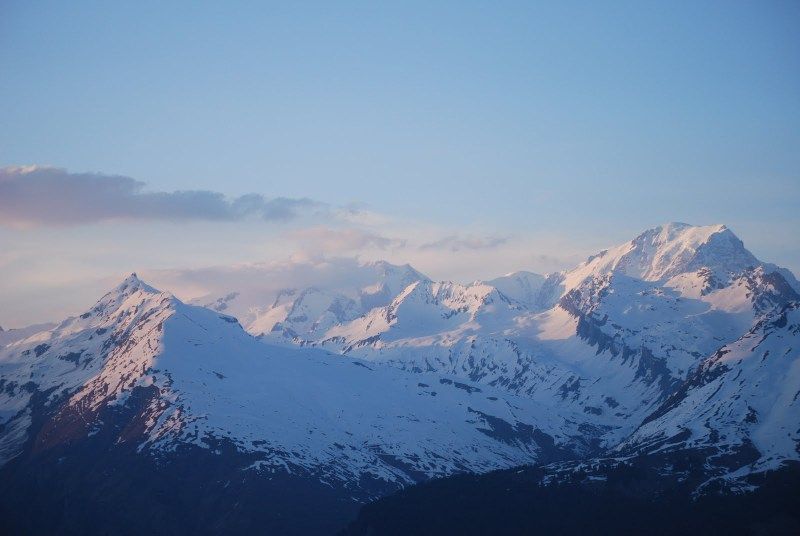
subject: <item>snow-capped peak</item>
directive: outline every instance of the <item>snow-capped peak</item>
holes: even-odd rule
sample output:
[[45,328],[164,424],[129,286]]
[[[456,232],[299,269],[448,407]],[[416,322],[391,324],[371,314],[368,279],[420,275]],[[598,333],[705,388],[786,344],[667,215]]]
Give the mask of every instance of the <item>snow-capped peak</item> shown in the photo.
[[124,280],[108,293],[108,295],[119,294],[129,294],[133,292],[140,291],[147,293],[160,293],[161,291],[157,290],[140,279],[135,272],[127,276]]
[[724,225],[694,226],[683,223],[667,223],[644,232],[629,242],[592,256],[576,268],[565,274],[565,290],[577,287],[580,283],[590,277],[618,273],[646,281],[664,281],[679,274],[692,272],[705,268],[724,277],[761,264],[744,246],[741,240]]
[[416,280],[426,280],[429,278],[417,270],[407,263],[400,265],[395,265],[383,260],[379,260],[375,261],[369,261],[362,263],[362,267],[374,269],[376,273],[384,277],[395,275],[408,276],[412,277]]
[[149,295],[158,295],[163,293],[139,279],[136,273],[132,273],[99,300],[89,313],[82,315],[84,317],[91,313],[106,312],[117,309],[130,300],[136,301],[136,298],[146,297]]
[[505,275],[485,282],[494,287],[504,295],[532,309],[538,308],[540,304],[540,294],[546,280],[545,276],[535,273],[527,271],[517,271]]
[[[172,294],[155,289],[140,279],[133,273],[126,278],[98,301],[91,309],[80,316],[77,322],[92,322],[94,318],[106,319],[114,317],[137,316],[144,309],[161,304],[174,304],[177,300]],[[62,329],[72,323],[72,319],[61,324]]]

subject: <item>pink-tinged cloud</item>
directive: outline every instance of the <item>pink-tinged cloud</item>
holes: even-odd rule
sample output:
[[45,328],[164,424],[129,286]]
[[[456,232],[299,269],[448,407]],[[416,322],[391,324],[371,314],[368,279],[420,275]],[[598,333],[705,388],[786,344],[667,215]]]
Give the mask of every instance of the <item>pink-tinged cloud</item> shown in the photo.
[[456,235],[451,235],[438,240],[420,245],[418,249],[425,250],[448,250],[454,252],[464,250],[482,250],[493,249],[505,244],[509,239],[505,237],[478,237],[470,236],[464,237]]
[[332,228],[324,226],[314,226],[314,227],[292,230],[287,236],[301,243],[303,247],[317,253],[337,253],[371,249],[383,250],[405,246],[407,240],[391,238],[374,233],[354,228]]

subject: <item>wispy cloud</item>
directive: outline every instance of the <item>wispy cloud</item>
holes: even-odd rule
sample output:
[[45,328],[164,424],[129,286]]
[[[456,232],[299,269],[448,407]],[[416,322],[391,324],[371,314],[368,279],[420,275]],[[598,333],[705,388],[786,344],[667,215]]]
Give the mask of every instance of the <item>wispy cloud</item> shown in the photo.
[[370,227],[386,225],[391,221],[387,216],[358,205],[350,205],[339,209],[335,211],[335,217],[342,222],[358,225],[370,226]]
[[124,176],[89,173],[71,173],[61,168],[37,166],[0,168],[0,225],[12,227],[61,226],[116,220],[213,221],[232,221],[251,217],[269,221],[286,221],[297,217],[300,213],[327,210],[326,205],[306,198],[264,197],[258,194],[250,194],[231,199],[218,192],[202,190],[192,190],[168,192],[145,191],[145,183]]
[[334,228],[323,226],[315,226],[309,228],[297,229],[288,233],[288,237],[301,243],[305,249],[318,253],[340,253],[358,251],[368,249],[387,250],[385,249],[404,247],[407,240],[391,238],[367,231],[355,228]]
[[504,244],[508,241],[508,237],[482,237],[468,236],[464,237],[457,235],[450,235],[435,241],[422,244],[418,249],[425,250],[447,250],[451,251],[472,250],[484,250],[496,248]]
[[187,301],[202,298],[222,296],[234,291],[246,294],[251,302],[269,304],[277,292],[284,289],[301,289],[313,286],[322,289],[346,291],[374,284],[380,269],[380,263],[370,263],[347,257],[305,258],[299,255],[287,260],[224,266],[211,266],[194,269],[160,270],[144,270],[139,274],[158,288],[171,291]]

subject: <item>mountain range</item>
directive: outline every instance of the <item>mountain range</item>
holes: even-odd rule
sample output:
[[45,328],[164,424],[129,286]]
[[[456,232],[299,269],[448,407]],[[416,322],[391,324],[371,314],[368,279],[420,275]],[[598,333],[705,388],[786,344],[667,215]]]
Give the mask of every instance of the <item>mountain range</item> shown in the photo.
[[[713,494],[756,494],[770,475],[798,472],[800,464],[800,284],[790,271],[756,259],[728,227],[670,223],[646,231],[627,243],[600,252],[570,270],[543,275],[524,271],[468,284],[432,280],[410,266],[377,262],[360,264],[349,284],[323,285],[257,293],[237,289],[185,303],[131,275],[82,314],[59,323],[0,333],[0,483],[2,526],[12,532],[252,532],[325,535],[347,526],[363,504],[432,479],[485,474],[492,490],[545,486],[605,482],[628,466],[642,471],[640,481],[665,481],[655,494],[674,488],[696,501]],[[373,518],[361,516],[352,533],[383,533]],[[428,504],[449,504],[444,494]]]

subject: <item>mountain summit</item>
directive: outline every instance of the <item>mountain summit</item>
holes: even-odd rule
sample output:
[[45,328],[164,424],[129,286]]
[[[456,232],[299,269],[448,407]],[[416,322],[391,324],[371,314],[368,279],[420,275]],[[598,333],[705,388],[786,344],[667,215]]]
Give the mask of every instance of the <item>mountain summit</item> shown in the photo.
[[737,273],[761,264],[744,246],[741,240],[724,225],[716,225],[699,227],[681,223],[668,223],[644,232],[629,242],[594,255],[581,265],[565,274],[566,286],[571,289],[587,277],[618,273],[646,281],[663,281],[680,274],[694,272],[703,268],[718,276]]

